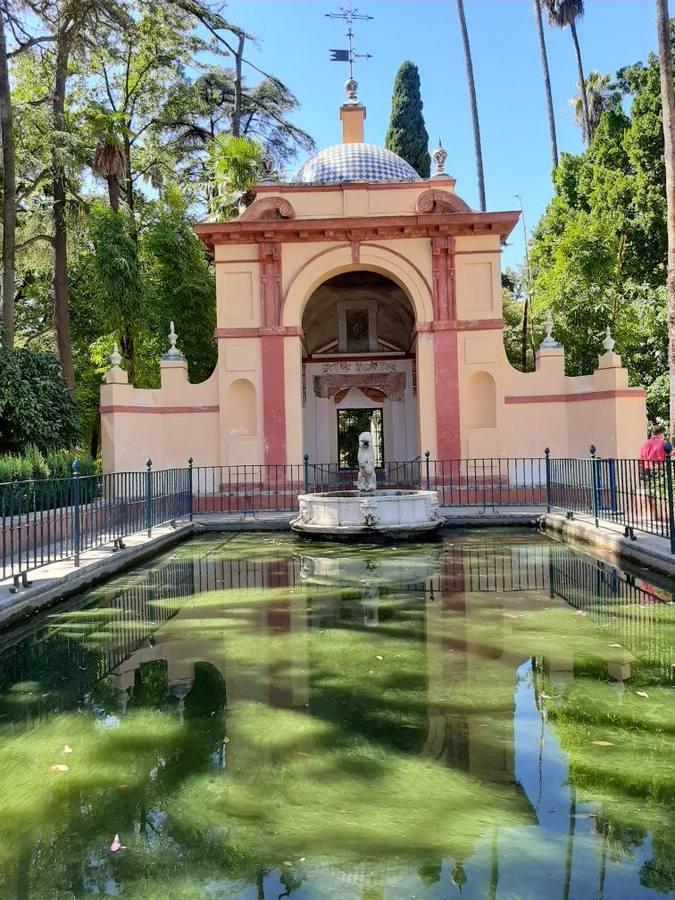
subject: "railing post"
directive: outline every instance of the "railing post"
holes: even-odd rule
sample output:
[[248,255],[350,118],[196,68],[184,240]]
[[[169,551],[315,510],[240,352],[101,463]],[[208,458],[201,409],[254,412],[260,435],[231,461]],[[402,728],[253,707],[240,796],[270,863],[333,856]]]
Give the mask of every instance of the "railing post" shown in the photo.
[[189,501],[189,520],[193,522],[193,459],[191,456],[188,461],[188,479]]
[[149,457],[146,461],[146,487],[145,510],[145,514],[147,533],[149,539],[152,535],[152,462]]
[[80,517],[80,464],[79,460],[75,460],[72,464],[72,525],[74,556],[74,565],[79,568],[80,562],[81,536]]
[[309,455],[305,453],[303,458],[304,468],[304,492],[307,493],[309,492]]
[[430,451],[426,449],[425,454],[425,460],[426,482],[426,490],[430,490]]
[[551,514],[552,508],[551,479],[550,447],[545,447],[545,466],[546,488],[546,502],[547,512]]
[[599,508],[598,497],[598,479],[596,454],[597,452],[595,445],[591,445],[589,449],[591,455],[592,477],[592,509],[595,527],[599,527],[598,506]]
[[671,554],[675,554],[675,514],[673,496],[672,457],[672,453],[673,447],[669,440],[664,443],[664,449],[666,456],[665,464],[666,472],[667,503],[668,505],[668,523]]

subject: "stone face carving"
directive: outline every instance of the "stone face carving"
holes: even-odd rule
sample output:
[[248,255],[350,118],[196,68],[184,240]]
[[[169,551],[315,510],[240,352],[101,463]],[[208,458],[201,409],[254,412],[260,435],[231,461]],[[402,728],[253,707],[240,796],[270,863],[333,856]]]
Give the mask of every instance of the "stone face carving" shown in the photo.
[[380,517],[378,511],[377,501],[373,498],[370,498],[360,501],[360,510],[363,523],[366,527],[371,528],[377,526],[380,521]]
[[357,487],[360,492],[365,493],[373,493],[376,488],[376,480],[373,449],[373,438],[371,432],[364,432],[359,435],[359,445],[358,456],[359,472],[357,480]]
[[301,500],[299,507],[299,518],[303,524],[307,525],[311,523],[314,517],[313,514],[313,510],[311,504]]

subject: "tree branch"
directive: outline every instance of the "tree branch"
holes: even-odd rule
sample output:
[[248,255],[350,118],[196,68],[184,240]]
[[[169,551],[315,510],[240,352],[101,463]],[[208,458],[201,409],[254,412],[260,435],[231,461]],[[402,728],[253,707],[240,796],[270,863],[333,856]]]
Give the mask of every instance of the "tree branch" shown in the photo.
[[25,249],[32,244],[39,241],[45,241],[53,246],[53,237],[50,235],[41,233],[32,236],[23,242],[16,244],[15,250],[18,252]]

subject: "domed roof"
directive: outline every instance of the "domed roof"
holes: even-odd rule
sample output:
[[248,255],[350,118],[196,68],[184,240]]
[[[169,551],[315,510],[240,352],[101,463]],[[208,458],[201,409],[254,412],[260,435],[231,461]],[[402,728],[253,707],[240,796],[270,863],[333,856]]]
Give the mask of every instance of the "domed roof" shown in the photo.
[[407,162],[394,153],[382,147],[365,143],[343,143],[323,149],[298,168],[289,181],[296,184],[333,184],[351,182],[390,182],[394,183],[422,181],[420,176]]

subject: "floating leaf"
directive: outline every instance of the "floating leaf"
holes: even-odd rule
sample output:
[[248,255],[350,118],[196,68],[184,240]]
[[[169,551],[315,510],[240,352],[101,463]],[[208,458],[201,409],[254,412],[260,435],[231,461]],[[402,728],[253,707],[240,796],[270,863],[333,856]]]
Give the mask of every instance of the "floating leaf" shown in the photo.
[[64,773],[69,771],[69,766],[62,764],[54,764],[49,767],[49,771],[55,773]]
[[521,617],[522,616],[518,615],[508,612],[503,612],[503,617],[512,619],[516,619]]
[[613,746],[613,743],[611,742],[606,741],[602,740],[594,740],[596,741],[592,741],[592,744],[599,747],[608,747]]
[[127,848],[121,843],[119,834],[115,834],[114,838],[110,846],[110,852],[114,853]]
[[617,643],[612,644],[608,645],[613,648],[618,648],[622,649],[622,645]]
[[635,691],[636,695],[644,698],[648,698],[649,696],[649,694],[647,692],[643,691]]
[[544,699],[551,700],[560,698],[563,695],[549,695],[543,692],[540,692],[540,696]]
[[576,616],[583,617],[587,616],[587,612],[583,610],[578,610],[573,614]]
[[381,655],[377,655],[376,658],[377,659],[381,661],[385,658]]
[[61,753],[65,755],[69,754],[73,752],[71,747],[67,744],[62,748]]

